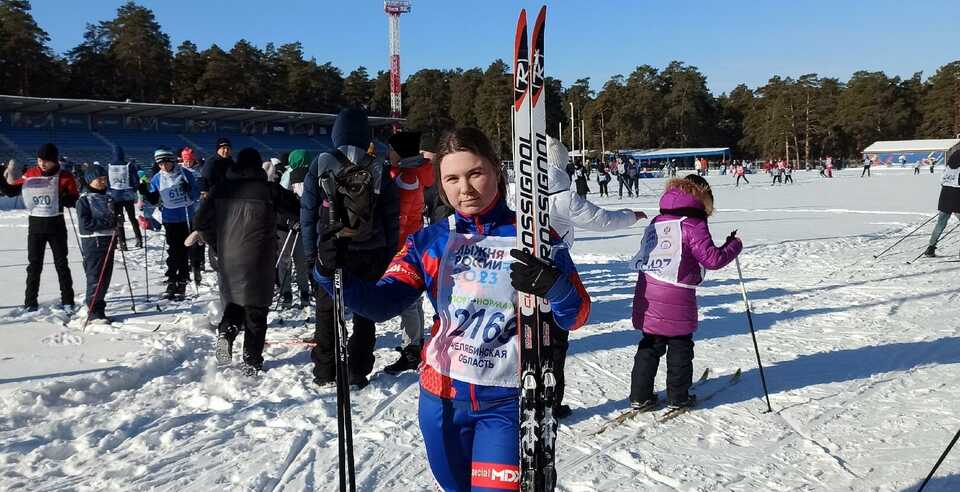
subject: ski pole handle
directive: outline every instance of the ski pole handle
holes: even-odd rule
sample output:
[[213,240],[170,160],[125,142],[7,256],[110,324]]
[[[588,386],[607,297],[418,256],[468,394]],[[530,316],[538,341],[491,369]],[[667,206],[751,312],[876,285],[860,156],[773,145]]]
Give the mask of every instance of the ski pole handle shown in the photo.
[[335,211],[336,185],[334,175],[329,171],[325,171],[320,177],[319,182],[328,202],[329,208],[329,223],[332,224],[336,222]]

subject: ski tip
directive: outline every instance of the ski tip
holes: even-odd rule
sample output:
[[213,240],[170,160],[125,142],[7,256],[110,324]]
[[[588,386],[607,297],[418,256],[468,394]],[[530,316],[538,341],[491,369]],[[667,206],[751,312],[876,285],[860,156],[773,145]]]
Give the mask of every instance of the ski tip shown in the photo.
[[535,29],[538,28],[542,30],[545,23],[545,19],[547,7],[548,6],[544,5],[539,9],[535,24]]

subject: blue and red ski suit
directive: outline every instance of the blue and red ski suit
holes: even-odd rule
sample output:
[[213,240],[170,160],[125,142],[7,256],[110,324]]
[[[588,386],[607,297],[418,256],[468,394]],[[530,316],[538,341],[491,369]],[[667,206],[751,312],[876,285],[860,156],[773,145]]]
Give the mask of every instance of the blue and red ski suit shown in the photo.
[[[519,489],[519,388],[475,385],[445,376],[426,363],[422,363],[420,371],[421,392],[419,418],[429,463],[438,485],[445,491],[490,491]],[[374,284],[344,275],[344,304],[353,311],[378,322],[392,319],[426,291],[436,311],[440,264],[451,232],[446,220],[409,236],[381,279]],[[561,329],[572,330],[584,325],[590,312],[590,301],[567,250],[558,239],[554,252],[553,264],[564,273],[547,294],[556,323]],[[456,213],[455,224],[457,233],[516,238],[515,214],[501,197],[484,213],[472,217]],[[315,277],[328,292],[332,292],[332,280],[317,273]],[[432,333],[437,333],[439,319],[435,315]]]

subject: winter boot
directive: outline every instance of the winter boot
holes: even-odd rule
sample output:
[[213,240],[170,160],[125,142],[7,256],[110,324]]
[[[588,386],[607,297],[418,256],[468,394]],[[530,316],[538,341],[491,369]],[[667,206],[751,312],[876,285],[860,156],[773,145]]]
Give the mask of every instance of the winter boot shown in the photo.
[[195,284],[198,288],[201,286],[202,274],[202,269],[200,268],[194,268],[193,271],[193,280]]
[[286,292],[281,294],[281,309],[289,309],[292,307],[293,301],[292,303],[293,298],[291,292]]
[[138,236],[136,239],[135,244],[135,248],[143,248],[143,238]]
[[248,377],[252,377],[256,376],[260,372],[262,372],[262,365],[257,364],[250,362],[245,361],[241,364],[240,369],[243,375]]
[[926,257],[930,257],[931,258],[936,256],[936,247],[934,246],[928,246],[928,248],[924,251],[923,255]]
[[686,408],[694,406],[696,402],[696,394],[688,394],[686,399],[672,399],[667,402],[667,405],[672,409],[682,408]]
[[642,401],[631,401],[630,405],[632,410],[635,410],[639,412],[646,412],[655,409],[658,403],[658,398],[654,395],[652,395],[648,398],[647,398]]
[[421,346],[412,344],[396,350],[401,353],[399,359],[395,362],[387,366],[383,369],[385,373],[392,375],[396,375],[409,370],[416,370],[419,366],[420,360]]
[[175,300],[177,295],[177,282],[171,279],[167,279],[166,284],[167,282],[167,287],[164,294],[164,298],[168,300]]
[[186,281],[179,281],[174,284],[176,289],[175,296],[176,300],[181,301],[185,299],[186,287]]
[[348,378],[349,386],[354,389],[362,389],[366,387],[369,383],[368,378],[364,375],[351,372]]
[[308,308],[311,304],[311,296],[309,291],[301,291],[299,295],[300,299],[300,308],[303,309]]

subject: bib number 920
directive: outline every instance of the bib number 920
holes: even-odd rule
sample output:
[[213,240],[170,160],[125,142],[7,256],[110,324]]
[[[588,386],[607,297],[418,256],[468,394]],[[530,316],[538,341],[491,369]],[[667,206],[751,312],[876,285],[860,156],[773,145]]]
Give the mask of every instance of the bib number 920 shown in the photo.
[[32,201],[33,205],[38,206],[47,206],[52,204],[52,198],[48,195],[43,195],[37,196],[32,197]]

